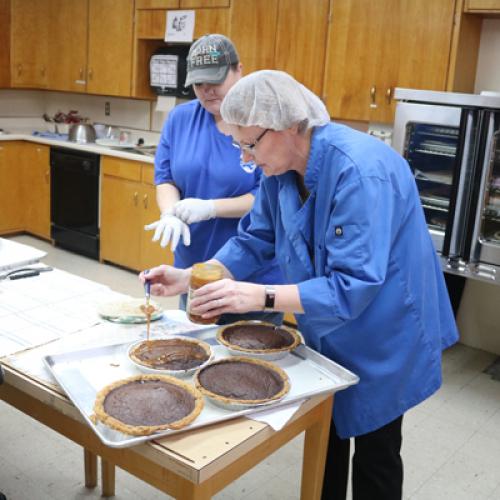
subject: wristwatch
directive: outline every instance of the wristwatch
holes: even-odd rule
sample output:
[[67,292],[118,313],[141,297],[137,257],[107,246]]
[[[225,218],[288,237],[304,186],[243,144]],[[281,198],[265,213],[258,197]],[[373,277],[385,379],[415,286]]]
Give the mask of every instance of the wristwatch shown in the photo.
[[275,303],[275,299],[276,291],[274,287],[269,286],[265,286],[265,300],[264,311],[269,312],[274,311]]

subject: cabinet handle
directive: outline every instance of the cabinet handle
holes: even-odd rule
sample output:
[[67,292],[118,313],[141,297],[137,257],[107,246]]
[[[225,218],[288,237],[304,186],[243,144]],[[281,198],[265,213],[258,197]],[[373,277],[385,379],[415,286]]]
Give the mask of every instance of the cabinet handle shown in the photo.
[[41,76],[44,77],[45,77],[46,72],[46,68],[47,67],[43,66],[41,68]]
[[377,108],[376,99],[376,87],[375,85],[370,88],[370,108]]
[[93,72],[92,68],[89,68],[88,72],[88,76],[89,80],[92,80],[93,78]]
[[17,68],[17,72],[18,76],[21,76],[22,72],[22,64],[18,64]]
[[133,198],[134,200],[134,205],[137,206],[138,204],[138,192],[134,192]]
[[148,195],[146,195],[148,194],[144,195],[143,200],[143,205],[146,210],[148,207]]
[[83,80],[84,76],[84,69],[82,68],[80,68],[79,73],[79,79],[82,80]]
[[392,96],[392,89],[390,86],[386,91],[386,96],[387,104],[391,104]]
[[48,169],[45,173],[45,178],[48,183],[50,178],[49,175],[50,175]]

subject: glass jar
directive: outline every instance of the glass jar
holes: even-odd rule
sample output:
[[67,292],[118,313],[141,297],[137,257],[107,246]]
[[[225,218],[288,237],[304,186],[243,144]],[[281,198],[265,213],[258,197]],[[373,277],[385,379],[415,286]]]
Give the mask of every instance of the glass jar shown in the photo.
[[219,280],[223,278],[223,268],[217,264],[205,263],[197,263],[192,266],[187,302],[187,310],[190,321],[200,324],[211,324],[216,322],[220,317],[220,315],[212,318],[204,318],[198,315],[195,315],[190,312],[190,302],[193,291],[209,283]]

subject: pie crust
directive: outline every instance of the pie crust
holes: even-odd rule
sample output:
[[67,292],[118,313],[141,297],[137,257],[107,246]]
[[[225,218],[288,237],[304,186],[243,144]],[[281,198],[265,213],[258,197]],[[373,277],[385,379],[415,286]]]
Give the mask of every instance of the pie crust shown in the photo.
[[206,343],[197,339],[182,337],[181,336],[168,338],[148,340],[140,342],[133,346],[129,352],[129,356],[134,362],[151,370],[167,371],[185,371],[197,368],[208,361],[212,355],[211,347]]
[[[302,341],[301,337],[295,329],[284,326],[277,326],[271,323],[259,321],[239,321],[219,328],[216,335],[218,342],[230,349],[244,353],[255,354],[266,354],[277,353],[294,350]],[[278,337],[275,342],[271,337],[274,332]],[[243,335],[247,335],[246,340]],[[256,331],[254,335],[252,331]]]
[[[275,364],[261,360],[252,358],[235,356],[228,358],[223,358],[209,364],[197,371],[194,377],[194,382],[196,387],[202,394],[219,402],[224,404],[259,405],[277,401],[284,397],[290,390],[290,384],[288,376],[285,371]],[[239,398],[226,395],[215,392],[211,389],[204,386],[203,379],[208,370],[213,370],[215,366],[217,371],[214,378],[217,384],[230,379],[223,372],[223,365],[242,364],[253,366],[259,371],[259,382],[263,382],[264,376],[267,372],[273,379],[278,380],[280,388],[276,393],[264,398],[255,399]],[[243,377],[235,379],[241,386],[244,382]],[[234,392],[239,392],[236,388]]]
[[[109,427],[123,433],[137,436],[146,435],[169,429],[179,429],[186,426],[197,418],[204,406],[203,397],[194,387],[174,377],[163,375],[146,374],[125,378],[110,384],[98,392],[94,406],[95,420],[103,423]],[[105,407],[106,398],[114,391],[126,386],[134,384],[145,384],[145,388],[150,383],[158,382],[166,387],[170,387],[179,391],[188,399],[190,408],[186,408],[186,414],[173,421],[155,425],[144,425],[127,423],[115,416],[109,414]],[[155,398],[159,397],[155,394]]]

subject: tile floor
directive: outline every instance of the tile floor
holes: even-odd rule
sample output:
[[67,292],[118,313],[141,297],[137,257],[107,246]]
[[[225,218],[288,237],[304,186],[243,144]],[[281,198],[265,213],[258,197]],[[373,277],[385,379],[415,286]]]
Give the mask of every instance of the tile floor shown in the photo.
[[[444,384],[440,391],[423,404],[407,413],[404,422],[403,455],[405,466],[404,498],[414,500],[491,500],[500,498],[500,384],[482,371],[496,359],[495,355],[458,344],[445,353],[443,362]],[[54,432],[0,401],[0,488],[10,500],[63,500],[100,498],[99,488],[88,490],[83,486],[83,454],[80,448]],[[291,500],[299,498],[299,483],[302,455],[302,437],[300,436],[218,494],[216,499]],[[138,297],[142,291],[134,273],[78,256],[52,247],[46,243],[28,236],[17,236],[15,240],[48,251],[45,263],[106,284],[118,291]],[[117,470],[116,483],[116,500],[148,500],[168,498],[160,492],[125,472]],[[166,307],[176,307],[176,300],[168,299],[161,303]]]

